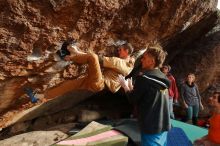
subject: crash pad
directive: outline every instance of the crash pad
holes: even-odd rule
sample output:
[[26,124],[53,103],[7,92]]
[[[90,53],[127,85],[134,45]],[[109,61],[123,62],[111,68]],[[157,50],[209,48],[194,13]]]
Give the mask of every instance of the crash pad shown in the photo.
[[172,126],[173,127],[177,127],[182,129],[191,142],[193,142],[197,139],[202,137],[208,134],[208,130],[207,129],[196,126],[190,124],[175,120],[171,120]]
[[167,146],[192,146],[192,142],[189,140],[184,131],[180,128],[173,127],[168,133],[167,144]]
[[128,141],[128,137],[125,136],[121,133],[115,130],[113,130],[111,126],[107,125],[103,125],[99,123],[93,121],[84,128],[81,131],[74,135],[66,139],[61,141],[54,145],[55,146],[75,146],[75,145],[79,146],[83,146],[87,145],[92,146],[124,146],[126,145]]

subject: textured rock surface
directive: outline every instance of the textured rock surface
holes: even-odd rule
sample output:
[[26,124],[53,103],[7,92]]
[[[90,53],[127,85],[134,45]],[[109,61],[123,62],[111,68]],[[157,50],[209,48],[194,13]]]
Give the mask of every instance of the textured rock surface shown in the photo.
[[219,86],[220,81],[219,66],[220,46],[219,41],[220,27],[219,11],[218,13],[214,13],[208,17],[205,18],[181,34],[177,36],[166,46],[167,50],[170,54],[168,60],[173,67],[173,71],[179,80],[183,80],[187,73],[192,72],[196,74],[197,78],[196,80],[199,85],[201,91],[205,90],[211,86]]
[[[169,0],[157,2],[139,0],[135,1],[120,1],[116,0],[112,1],[103,0],[93,1],[94,0],[74,1],[69,0],[59,1],[50,0],[44,1],[9,0],[2,1],[0,6],[2,10],[1,15],[1,41],[0,45],[1,49],[1,63],[0,65],[3,69],[1,75],[3,79],[20,76],[29,76],[34,74],[38,74],[44,71],[45,67],[51,65],[50,53],[54,53],[59,47],[63,40],[69,37],[78,39],[83,48],[96,49],[105,49],[106,45],[113,39],[126,39],[139,49],[150,41],[159,40],[163,42],[204,18],[210,15],[215,9],[216,1],[192,1],[188,0],[182,1]],[[38,61],[29,61],[34,59]]]
[[67,138],[67,136],[66,134],[59,131],[33,131],[35,132],[31,132],[23,134],[18,135],[4,140],[0,141],[0,145],[5,146],[15,146],[19,145],[21,146],[25,145],[30,146],[30,145],[43,146],[48,146],[53,144],[63,139]]
[[179,1],[173,0],[163,0],[159,1],[147,0],[79,0],[5,0],[1,0],[0,5],[0,69],[0,108],[1,116],[14,114],[9,111],[15,110],[14,113],[18,112],[28,100],[23,95],[23,88],[29,86],[36,88],[43,92],[47,89],[60,83],[70,78],[76,78],[85,74],[86,66],[79,66],[72,64],[66,67],[66,63],[55,62],[53,55],[60,47],[63,41],[68,38],[73,38],[77,40],[84,51],[91,50],[98,52],[104,50],[108,56],[109,46],[117,40],[127,40],[138,50],[153,41],[159,41],[165,46],[170,55],[168,61],[173,67],[173,72],[180,80],[189,71],[196,72],[201,90],[205,90],[210,84],[219,82],[219,57],[218,28],[217,32],[206,35],[212,28],[218,24],[216,10],[217,0],[183,0]]

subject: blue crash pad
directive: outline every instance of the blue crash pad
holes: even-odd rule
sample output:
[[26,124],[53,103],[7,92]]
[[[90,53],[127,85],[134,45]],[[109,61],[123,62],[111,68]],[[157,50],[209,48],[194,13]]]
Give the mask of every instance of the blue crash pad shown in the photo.
[[173,127],[168,133],[167,142],[167,146],[192,146],[192,143],[188,138],[184,131],[180,128]]
[[190,124],[175,120],[171,120],[172,126],[172,127],[176,127],[181,128],[192,143],[197,139],[198,139],[208,134],[208,130],[207,129],[196,126]]

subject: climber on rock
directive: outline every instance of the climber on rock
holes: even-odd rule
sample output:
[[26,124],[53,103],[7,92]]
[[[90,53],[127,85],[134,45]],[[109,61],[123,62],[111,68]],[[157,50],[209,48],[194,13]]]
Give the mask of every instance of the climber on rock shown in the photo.
[[[97,92],[102,90],[106,87],[113,93],[117,92],[120,88],[121,86],[119,82],[118,81],[118,75],[120,75],[127,76],[132,70],[134,66],[134,62],[135,62],[134,58],[130,56],[133,51],[133,47],[128,43],[119,46],[117,51],[118,55],[117,57],[113,57],[99,56],[97,54],[89,52],[89,53],[82,52],[82,51],[78,49],[78,47],[76,43],[68,42],[64,43],[68,43],[65,48],[71,53],[62,58],[67,61],[72,61],[77,64],[88,64],[87,76],[77,79],[73,79],[67,80],[55,87],[47,90],[45,92],[43,95],[45,98],[49,99],[60,96],[71,91],[76,90],[83,89],[88,90],[93,92]],[[35,97],[38,98],[38,94],[36,94]],[[103,68],[103,71],[100,69]]]

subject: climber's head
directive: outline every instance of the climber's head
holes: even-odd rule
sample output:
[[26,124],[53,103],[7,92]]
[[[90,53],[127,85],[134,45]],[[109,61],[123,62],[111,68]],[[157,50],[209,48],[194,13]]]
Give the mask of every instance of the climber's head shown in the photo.
[[125,43],[127,44],[120,45],[118,48],[118,55],[119,57],[124,59],[128,57],[128,55],[129,57],[131,53],[132,55],[133,49],[133,48],[131,44],[129,43]]

